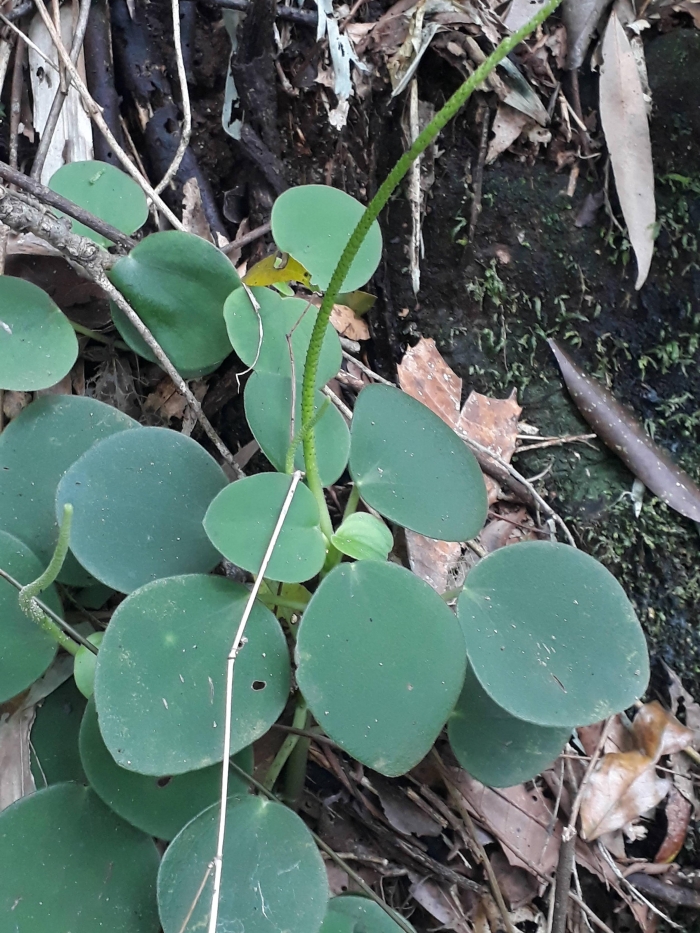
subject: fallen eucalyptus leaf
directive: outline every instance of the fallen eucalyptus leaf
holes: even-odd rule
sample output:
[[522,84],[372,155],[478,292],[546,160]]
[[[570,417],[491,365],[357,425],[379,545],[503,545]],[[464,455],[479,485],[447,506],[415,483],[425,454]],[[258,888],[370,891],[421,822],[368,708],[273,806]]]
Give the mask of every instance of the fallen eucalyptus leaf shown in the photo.
[[610,16],[603,40],[603,63],[600,79],[600,117],[610,155],[619,201],[628,230],[629,238],[637,260],[638,273],[635,287],[639,290],[646,280],[653,255],[656,214],[654,192],[654,178],[649,127],[643,90],[636,62],[629,39],[614,10]]
[[583,416],[603,442],[614,451],[631,471],[651,491],[677,512],[695,521],[700,521],[700,488],[671,458],[668,453],[656,444],[646,433],[633,414],[623,407],[603,385],[587,376],[555,341],[550,339],[549,344],[559,364],[569,393]]

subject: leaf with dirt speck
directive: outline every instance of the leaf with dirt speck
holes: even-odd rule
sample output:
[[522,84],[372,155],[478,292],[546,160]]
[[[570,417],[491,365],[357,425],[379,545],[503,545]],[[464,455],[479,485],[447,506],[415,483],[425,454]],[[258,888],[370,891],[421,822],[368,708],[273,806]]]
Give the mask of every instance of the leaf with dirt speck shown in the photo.
[[568,390],[574,402],[585,419],[600,438],[650,490],[677,512],[695,521],[700,521],[700,488],[671,458],[668,453],[650,438],[634,415],[619,403],[608,389],[584,373],[555,341],[550,339],[549,344],[558,362]]

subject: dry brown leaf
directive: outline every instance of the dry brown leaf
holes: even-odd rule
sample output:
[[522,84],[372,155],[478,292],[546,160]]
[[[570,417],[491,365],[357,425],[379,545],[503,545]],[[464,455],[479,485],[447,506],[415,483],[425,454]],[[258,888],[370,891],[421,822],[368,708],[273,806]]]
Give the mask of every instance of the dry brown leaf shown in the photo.
[[480,533],[479,540],[486,551],[490,553],[499,548],[524,541],[531,540],[542,540],[541,536],[536,533],[535,526],[526,509],[521,507],[513,510],[509,510],[505,513],[506,517],[494,519]]
[[368,326],[364,319],[357,316],[351,308],[345,305],[339,304],[334,305],[330,318],[330,322],[339,334],[351,340],[361,341],[370,339],[370,335]]
[[466,920],[460,916],[449,894],[434,882],[410,873],[412,884],[410,888],[410,895],[446,929],[457,931],[457,933],[470,933],[470,927]]
[[30,404],[32,397],[30,393],[21,391],[6,390],[3,394],[2,403],[3,414],[5,419],[9,421],[16,417],[20,412]]
[[452,581],[462,558],[462,549],[460,543],[441,541],[427,537],[406,529],[405,533],[408,556],[411,569],[415,574],[428,583],[440,594],[453,587]]
[[531,873],[521,868],[510,865],[502,851],[497,850],[489,857],[500,889],[507,903],[511,910],[516,910],[530,904],[539,893],[540,883]]
[[496,115],[491,128],[492,135],[486,157],[486,163],[491,164],[503,152],[511,146],[527,128],[534,126],[534,121],[520,111],[504,103],[499,103]]
[[656,765],[659,758],[679,751],[690,743],[693,734],[657,702],[653,702],[640,707],[630,731],[637,748],[631,751],[613,752],[604,755],[597,769],[590,777],[582,795],[581,814],[582,838],[592,841],[604,834],[626,827],[648,811],[656,807],[667,795],[672,786],[668,779],[663,779],[657,774]]
[[429,836],[439,836],[442,831],[442,827],[410,799],[406,795],[397,785],[376,774],[372,776],[370,785],[379,798],[385,815],[389,823],[400,833],[406,835]]
[[677,787],[672,784],[669,793],[665,809],[667,827],[664,839],[654,858],[656,863],[668,863],[674,861],[683,846],[686,838],[691,816],[693,812],[693,805],[681,792]]
[[421,338],[416,346],[408,350],[397,368],[399,384],[403,391],[420,401],[428,407],[452,428],[456,426],[460,413],[462,381],[446,363],[437,349],[433,339]]
[[32,706],[28,708],[21,707],[10,715],[6,713],[0,715],[0,811],[24,796],[33,792],[35,788],[30,766],[30,757],[29,736],[35,716],[35,708]]
[[700,28],[700,3],[696,0],[682,0],[682,2],[675,4],[673,9],[680,12],[686,12],[692,17],[696,28]]
[[649,127],[643,90],[637,66],[629,39],[614,10],[605,31],[602,48],[603,60],[599,85],[601,122],[609,152],[621,208],[627,226],[629,238],[637,260],[638,273],[635,287],[639,290],[647,278],[653,253],[656,216],[654,192],[654,176]]
[[535,790],[529,791],[522,785],[496,790],[487,787],[476,780],[463,770],[453,769],[454,780],[463,795],[487,830],[492,831],[496,838],[507,841],[502,846],[504,854],[510,864],[529,871],[532,863],[543,875],[550,875],[558,864],[561,830],[561,825],[557,824],[551,832],[552,813],[541,794]]
[[515,390],[508,399],[493,399],[475,392],[471,392],[462,409],[457,424],[458,433],[462,433],[471,439],[486,447],[507,462],[511,459],[516,445],[517,425],[522,409],[517,402]]

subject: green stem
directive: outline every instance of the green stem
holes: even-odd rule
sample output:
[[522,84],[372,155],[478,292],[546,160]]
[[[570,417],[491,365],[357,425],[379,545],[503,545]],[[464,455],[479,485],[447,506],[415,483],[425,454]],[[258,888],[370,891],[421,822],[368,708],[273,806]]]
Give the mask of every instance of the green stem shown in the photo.
[[112,346],[118,349],[129,351],[131,349],[127,344],[120,340],[111,338],[71,320],[70,323],[75,332],[81,335],[86,336],[96,341],[108,346]]
[[[286,737],[268,770],[263,782],[266,789],[271,790],[293,751],[301,739],[298,734],[292,733]],[[292,725],[294,729],[306,730],[308,710],[303,696],[299,693]]]
[[343,521],[356,511],[360,498],[360,492],[357,484],[353,484],[343,515]]
[[70,534],[73,512],[72,504],[65,504],[57,542],[54,552],[47,568],[38,578],[21,588],[18,595],[19,606],[24,613],[34,621],[66,650],[75,656],[79,646],[62,631],[49,617],[43,610],[37,598],[39,594],[55,581],[63,565],[69,548]]
[[[454,117],[473,92],[508,54],[555,10],[562,0],[549,0],[523,27],[504,40],[498,46],[453,95],[397,162],[365,210],[350,238],[339,260],[321,304],[314,326],[307,353],[304,370],[301,403],[302,431],[306,430],[313,420],[316,380],[323,341],[331,312],[352,263],[373,223],[412,164],[434,140],[447,123]],[[315,431],[313,427],[304,435],[303,444],[307,484],[317,500],[321,515],[329,517],[318,468]]]

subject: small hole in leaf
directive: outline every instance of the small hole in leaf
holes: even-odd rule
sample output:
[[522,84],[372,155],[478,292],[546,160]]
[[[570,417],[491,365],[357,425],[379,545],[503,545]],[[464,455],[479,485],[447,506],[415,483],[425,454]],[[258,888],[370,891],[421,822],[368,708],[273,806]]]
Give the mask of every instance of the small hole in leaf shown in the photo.
[[255,691],[260,691],[266,688],[266,681],[256,680],[252,684],[252,689]]
[[167,786],[172,779],[172,776],[165,776],[157,779],[157,787],[163,787]]

